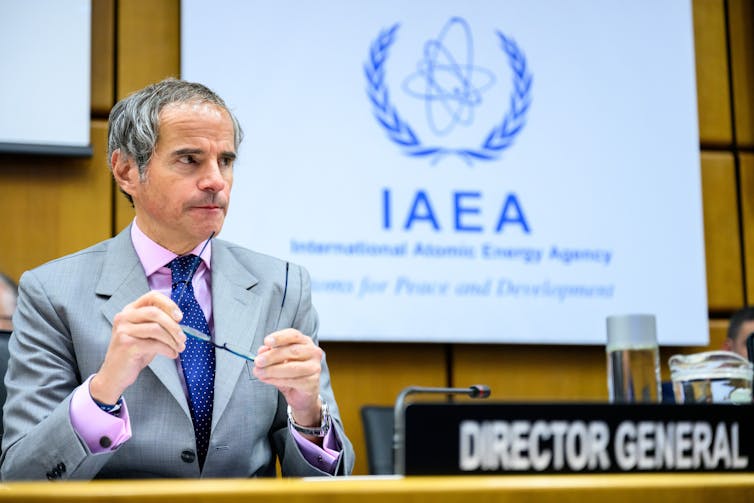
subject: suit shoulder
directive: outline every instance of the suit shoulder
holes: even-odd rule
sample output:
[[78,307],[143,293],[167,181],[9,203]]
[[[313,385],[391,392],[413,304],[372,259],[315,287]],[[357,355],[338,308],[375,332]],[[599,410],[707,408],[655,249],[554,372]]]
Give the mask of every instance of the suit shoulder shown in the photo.
[[64,274],[69,270],[80,271],[82,267],[93,268],[98,258],[104,256],[107,250],[109,244],[112,240],[112,238],[75,252],[52,260],[38,266],[25,273],[25,274],[32,273],[39,276],[44,276]]

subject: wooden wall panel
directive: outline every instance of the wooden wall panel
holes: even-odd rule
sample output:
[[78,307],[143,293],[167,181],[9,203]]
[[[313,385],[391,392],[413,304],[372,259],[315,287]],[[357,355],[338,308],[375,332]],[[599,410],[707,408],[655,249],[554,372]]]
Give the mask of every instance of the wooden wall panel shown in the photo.
[[711,310],[734,310],[744,303],[740,246],[739,225],[734,159],[731,153],[723,152],[702,152],[702,179],[706,262],[707,276],[708,304]]
[[729,322],[726,318],[725,320],[714,319],[710,321],[709,331],[710,329],[710,342],[708,347],[701,349],[707,351],[723,349],[723,343],[727,337],[727,333]]
[[[750,304],[754,303],[754,154],[748,153],[742,153],[740,156],[740,188],[739,196],[741,199],[743,226],[743,233],[745,264],[747,285],[746,300],[745,304]],[[736,307],[739,307],[745,303],[742,302]]]
[[94,153],[91,159],[51,158],[32,156],[0,156],[0,214],[6,215],[3,224],[4,246],[0,247],[0,268],[16,279],[26,270],[65,254],[78,250],[110,236],[112,207],[110,193],[110,175],[105,163],[106,122],[102,121],[94,121],[90,132]]
[[[180,0],[129,0],[117,2],[117,100],[147,85],[172,76],[177,78],[180,74]],[[119,192],[115,198],[115,233],[127,226],[133,218],[134,211],[125,198]]]
[[754,60],[752,56],[754,52],[754,3],[750,0],[728,0],[730,29],[731,51],[732,64],[731,69],[733,88],[733,99],[737,142],[739,146],[754,147]]
[[488,384],[492,390],[492,398],[503,400],[607,400],[606,359],[604,346],[567,346],[459,345],[454,348],[453,385],[464,386],[477,383]]
[[92,55],[91,68],[91,107],[92,115],[102,118],[106,118],[114,102],[115,36],[115,0],[92,0],[92,30],[91,51]]
[[323,343],[332,377],[332,383],[348,435],[353,442],[356,453],[355,474],[367,474],[367,468],[365,440],[360,415],[360,408],[365,405],[393,405],[398,394],[403,388],[411,385],[438,386],[446,386],[446,372],[444,347],[440,345],[352,343]]
[[724,0],[693,0],[693,5],[696,69],[700,139],[702,144],[715,145],[729,145],[732,141],[732,134],[730,113],[728,67],[727,60]]
[[[149,84],[171,76],[178,77],[180,70],[180,0],[128,0],[117,2],[117,11],[117,98],[119,99]],[[217,27],[218,33],[222,31],[222,27]]]

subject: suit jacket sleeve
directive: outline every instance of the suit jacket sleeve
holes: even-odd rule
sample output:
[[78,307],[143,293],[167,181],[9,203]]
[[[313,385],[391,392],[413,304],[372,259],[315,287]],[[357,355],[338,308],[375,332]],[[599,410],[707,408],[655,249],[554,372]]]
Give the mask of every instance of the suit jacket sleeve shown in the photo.
[[10,360],[5,382],[8,392],[8,399],[4,407],[4,430],[0,463],[2,478],[14,480],[55,478],[92,479],[110,457],[110,453],[94,456],[72,428],[69,415],[69,404],[73,392],[82,382],[67,327],[54,307],[43,282],[32,271],[24,274],[20,280],[18,306],[14,321],[14,331],[9,344],[10,354],[19,356]]

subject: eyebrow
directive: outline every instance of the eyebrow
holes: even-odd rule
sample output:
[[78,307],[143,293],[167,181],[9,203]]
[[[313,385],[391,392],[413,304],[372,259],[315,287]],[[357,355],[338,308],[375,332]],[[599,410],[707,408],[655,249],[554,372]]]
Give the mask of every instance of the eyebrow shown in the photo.
[[[182,148],[184,149],[179,149],[173,152],[173,157],[178,157],[186,155],[200,155],[205,153],[205,151],[201,149],[191,148]],[[230,151],[225,151],[220,154],[225,159],[235,160],[237,156],[236,152]]]

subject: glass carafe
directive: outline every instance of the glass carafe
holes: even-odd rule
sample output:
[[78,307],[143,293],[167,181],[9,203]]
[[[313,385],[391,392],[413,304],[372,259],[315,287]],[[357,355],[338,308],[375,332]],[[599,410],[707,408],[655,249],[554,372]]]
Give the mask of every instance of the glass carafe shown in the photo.
[[738,354],[727,351],[710,351],[706,352],[686,355],[677,354],[670,357],[669,364],[676,403],[722,403],[737,404],[752,403],[752,363]]

